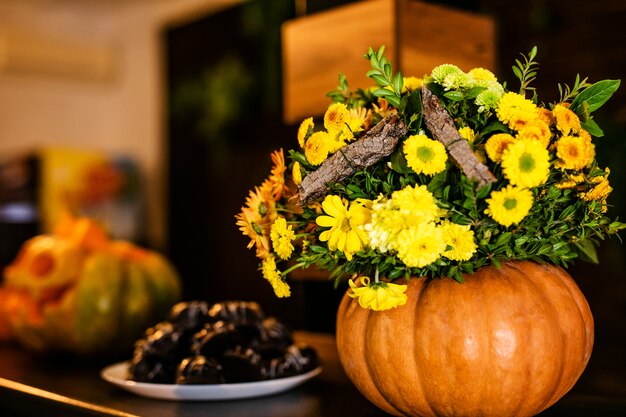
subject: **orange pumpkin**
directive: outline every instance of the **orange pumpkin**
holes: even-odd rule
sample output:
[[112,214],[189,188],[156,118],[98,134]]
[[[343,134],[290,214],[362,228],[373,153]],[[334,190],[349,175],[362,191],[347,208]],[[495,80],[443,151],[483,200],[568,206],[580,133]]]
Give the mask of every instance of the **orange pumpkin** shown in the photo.
[[491,266],[482,268],[473,274],[464,276],[464,283],[460,284],[451,279],[411,279],[408,284],[406,305],[387,311],[377,312],[360,307],[355,299],[344,296],[337,315],[337,342],[340,360],[347,374],[363,395],[386,412],[400,416],[452,416],[515,417],[534,416],[554,403],[571,389],[586,367],[592,351],[594,330],[592,316],[587,302],[570,275],[558,267],[527,262],[508,262],[499,267]]

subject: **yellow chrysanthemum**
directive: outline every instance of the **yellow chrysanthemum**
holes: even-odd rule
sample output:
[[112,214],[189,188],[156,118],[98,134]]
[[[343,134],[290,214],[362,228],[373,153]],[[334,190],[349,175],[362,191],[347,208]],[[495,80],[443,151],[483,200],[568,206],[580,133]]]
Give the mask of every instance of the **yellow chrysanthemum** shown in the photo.
[[396,250],[398,243],[396,237],[403,230],[418,224],[435,221],[443,214],[437,205],[435,199],[424,184],[416,187],[408,186],[400,190],[393,192],[391,198],[380,198],[372,205],[370,222],[363,227],[368,233],[370,246],[384,253],[390,250]]
[[[242,211],[236,216],[237,222],[243,234],[248,236],[252,239],[247,248],[256,247],[256,256],[263,259],[269,255],[270,246],[269,239],[269,232],[271,225],[277,217],[275,202],[271,194],[271,187],[265,186],[260,188],[256,187],[250,191],[246,201],[245,207],[242,207]],[[265,184],[269,184],[268,180]]]
[[423,84],[423,80],[421,78],[413,77],[404,77],[403,82],[403,92],[407,90],[411,92],[421,88]]
[[444,243],[452,248],[442,253],[443,256],[451,260],[464,261],[469,260],[477,250],[477,245],[474,240],[474,234],[469,225],[459,225],[446,220],[440,226],[442,232]]
[[433,223],[422,223],[403,230],[398,233],[397,238],[397,257],[408,267],[422,268],[436,261],[445,250],[446,246],[442,238],[442,231]]
[[585,181],[585,178],[583,174],[576,174],[575,175],[571,175],[566,179],[554,185],[558,188],[561,189],[568,189],[573,188],[577,186]]
[[521,139],[510,145],[507,148],[503,153],[501,163],[504,175],[512,185],[530,188],[540,185],[546,182],[548,178],[550,169],[549,152],[538,142],[534,140]]
[[324,119],[324,127],[329,131],[333,131],[342,130],[348,118],[348,111],[346,105],[342,103],[332,103],[328,108],[325,114]]
[[556,122],[556,126],[559,131],[564,135],[569,135],[572,131],[576,133],[580,131],[581,125],[579,118],[575,113],[566,106],[562,104],[558,104],[554,106],[552,112]]
[[327,137],[327,143],[328,153],[332,154],[336,152],[340,149],[347,145],[347,141],[354,139],[354,136],[347,126],[344,126],[344,128],[340,130],[329,130]]
[[552,135],[549,125],[540,119],[535,119],[518,131],[516,138],[519,139],[530,139],[535,140],[542,144],[543,148],[548,148]]
[[328,242],[328,246],[330,250],[338,250],[344,253],[348,260],[352,259],[353,254],[364,248],[367,244],[369,240],[367,234],[360,226],[364,225],[370,221],[370,210],[367,208],[368,200],[361,200],[352,202],[349,207],[347,202],[344,203],[340,197],[336,195],[328,195],[322,203],[322,207],[326,215],[321,215],[316,218],[316,222],[319,226],[331,228],[322,232],[319,237],[320,241]]
[[408,186],[402,189],[393,192],[391,198],[392,207],[397,208],[403,216],[408,217],[406,223],[408,226],[417,222],[427,222],[434,221],[438,216],[440,212],[433,195],[424,184],[418,186]]
[[354,133],[360,132],[365,128],[368,121],[371,117],[371,110],[361,107],[357,108],[349,109],[348,112],[348,116],[346,124],[346,128],[351,132],[349,140],[346,136],[346,140],[350,141],[354,139],[355,137]]
[[299,185],[302,181],[302,171],[301,164],[297,161],[295,161],[292,167],[292,179],[296,185]]
[[477,80],[496,81],[497,79],[495,75],[490,71],[484,68],[477,67],[479,68],[474,68],[469,71],[468,75]]
[[530,190],[509,185],[505,188],[499,191],[493,191],[490,196],[486,201],[489,207],[484,212],[498,223],[504,226],[509,226],[521,222],[528,213],[533,204],[533,196]]
[[406,217],[398,209],[393,207],[391,201],[385,200],[373,204],[372,208],[371,221],[364,226],[369,238],[369,243],[371,247],[378,250],[383,253],[394,249],[395,237],[402,229],[406,227]]
[[605,168],[606,175],[595,177],[593,178],[593,182],[597,184],[589,192],[583,193],[580,197],[585,201],[605,201],[608,196],[612,191],[612,187],[609,185],[608,176],[610,172],[609,168]]
[[501,160],[503,152],[508,148],[508,146],[515,142],[515,138],[511,135],[506,133],[499,133],[490,137],[485,144],[485,150],[489,158],[494,162],[499,163]]
[[422,134],[413,135],[406,139],[403,149],[408,165],[413,171],[427,175],[433,175],[445,170],[447,155],[444,145],[440,141],[433,140]]
[[474,130],[470,127],[469,126],[465,126],[459,129],[459,134],[470,143],[473,143],[475,138],[475,134]]
[[524,127],[528,123],[538,117],[538,110],[535,104],[521,95],[513,92],[506,92],[501,98],[496,110],[496,114],[499,120],[506,124],[512,129],[517,131]]
[[552,111],[543,107],[539,107],[538,112],[538,120],[540,120],[547,124],[549,127],[555,124],[555,119],[553,114]]
[[304,153],[308,162],[313,165],[320,165],[328,157],[330,138],[328,133],[323,131],[313,133],[310,137],[309,137],[304,146]]
[[271,158],[273,162],[273,167],[272,167],[270,175],[268,179],[270,184],[271,193],[275,201],[278,201],[281,197],[283,193],[287,188],[285,183],[285,179],[284,174],[286,170],[283,149],[275,151],[271,154]]
[[266,258],[269,255],[270,251],[269,239],[264,230],[263,224],[261,223],[262,219],[252,210],[242,206],[241,212],[236,215],[236,223],[243,235],[247,236],[251,239],[247,246],[248,250],[256,245],[256,256],[262,259]]
[[261,271],[263,276],[266,280],[270,281],[277,279],[281,279],[281,275],[277,268],[274,255],[270,255],[261,262]]
[[273,289],[277,297],[281,298],[285,297],[289,297],[291,294],[289,285],[283,280],[282,275],[278,270],[276,264],[275,259],[273,255],[270,255],[262,261],[261,266],[261,271],[264,278],[269,282]]
[[556,143],[556,154],[559,159],[555,165],[559,168],[565,169],[580,170],[589,165],[595,159],[595,148],[589,139],[584,138],[586,137],[568,136],[570,135],[561,137]]
[[391,309],[405,304],[407,300],[406,290],[408,286],[404,285],[384,282],[370,283],[369,277],[359,277],[359,285],[355,284],[351,278],[348,282],[350,287],[347,293],[350,297],[357,299],[360,306],[364,308],[368,308],[377,311],[382,311]]
[[290,297],[291,293],[289,285],[282,279],[277,279],[270,281],[270,285],[271,284],[275,294],[277,297],[282,298]]
[[278,217],[274,222],[271,228],[270,235],[274,251],[281,259],[285,260],[289,258],[293,252],[294,248],[292,241],[294,240],[295,234],[291,225],[288,225],[284,217]]
[[300,125],[298,129],[297,136],[298,142],[300,147],[303,148],[307,138],[313,129],[314,125],[313,118],[309,117],[303,121]]

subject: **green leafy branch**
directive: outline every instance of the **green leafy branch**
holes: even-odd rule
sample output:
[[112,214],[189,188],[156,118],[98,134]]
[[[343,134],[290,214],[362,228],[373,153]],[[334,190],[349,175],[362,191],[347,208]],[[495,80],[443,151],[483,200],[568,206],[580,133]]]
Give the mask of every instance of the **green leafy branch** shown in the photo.
[[591,86],[591,84],[587,82],[588,78],[586,77],[580,81],[580,76],[578,73],[575,80],[574,85],[571,89],[569,86],[570,85],[558,83],[558,88],[560,95],[560,103],[564,103],[570,101],[580,94],[580,92]]
[[535,80],[537,75],[537,71],[539,64],[534,60],[537,53],[537,47],[533,46],[527,57],[522,54],[523,62],[518,59],[516,61],[516,65],[512,66],[512,70],[515,75],[520,81],[520,87],[519,94],[524,95],[525,97],[526,92],[532,92],[533,96],[533,101],[536,101],[537,94],[535,88],[530,86],[531,82]]
[[392,70],[392,63],[384,56],[385,48],[383,44],[376,53],[370,46],[368,53],[363,56],[370,61],[372,69],[366,73],[367,77],[371,78],[377,83],[380,88],[374,92],[374,96],[385,98],[392,106],[396,107],[400,106],[402,92],[404,81],[401,72],[397,72],[394,77]]

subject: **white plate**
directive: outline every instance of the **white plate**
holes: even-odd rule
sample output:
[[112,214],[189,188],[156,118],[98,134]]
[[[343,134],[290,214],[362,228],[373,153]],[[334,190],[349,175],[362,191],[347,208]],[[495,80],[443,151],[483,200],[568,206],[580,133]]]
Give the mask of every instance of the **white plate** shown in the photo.
[[279,393],[293,388],[318,375],[321,371],[321,366],[304,374],[271,380],[241,383],[196,385],[174,384],[161,384],[138,382],[128,380],[128,362],[119,362],[103,369],[100,374],[103,379],[126,390],[139,395],[156,399],[194,401],[209,400],[229,400],[264,396]]

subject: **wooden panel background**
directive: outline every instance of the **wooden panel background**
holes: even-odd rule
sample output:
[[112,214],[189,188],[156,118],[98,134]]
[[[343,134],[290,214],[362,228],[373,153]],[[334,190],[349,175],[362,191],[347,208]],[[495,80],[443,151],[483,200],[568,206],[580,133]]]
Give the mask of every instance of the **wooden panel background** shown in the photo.
[[358,2],[287,22],[282,27],[284,122],[294,125],[307,117],[322,114],[331,101],[324,94],[336,88],[338,72],[346,74],[350,88],[370,86],[374,83],[363,75],[371,68],[363,56],[370,46],[376,48],[383,44],[386,46],[386,55],[394,65],[394,70],[400,69],[404,74],[420,77],[428,73],[436,66],[443,63],[454,63],[466,70],[480,66],[494,70],[495,60],[495,26],[493,20],[486,16],[414,0],[371,0]]
[[430,73],[435,66],[446,63],[454,64],[466,71],[476,67],[482,67],[495,71],[495,25],[493,19],[487,16],[443,6],[429,4],[413,0],[400,0],[398,8],[398,32],[399,58],[403,74],[419,77]]
[[306,117],[322,114],[331,102],[324,94],[335,89],[338,83],[338,74],[343,73],[347,76],[350,88],[365,87],[372,85],[372,81],[363,75],[370,69],[369,63],[362,57],[369,47],[377,48],[382,44],[386,45],[387,56],[393,58],[395,53],[394,16],[395,4],[394,0],[369,0],[337,8],[305,17],[295,19],[284,24],[282,28],[283,54],[283,77],[284,119],[286,123],[298,123]]

